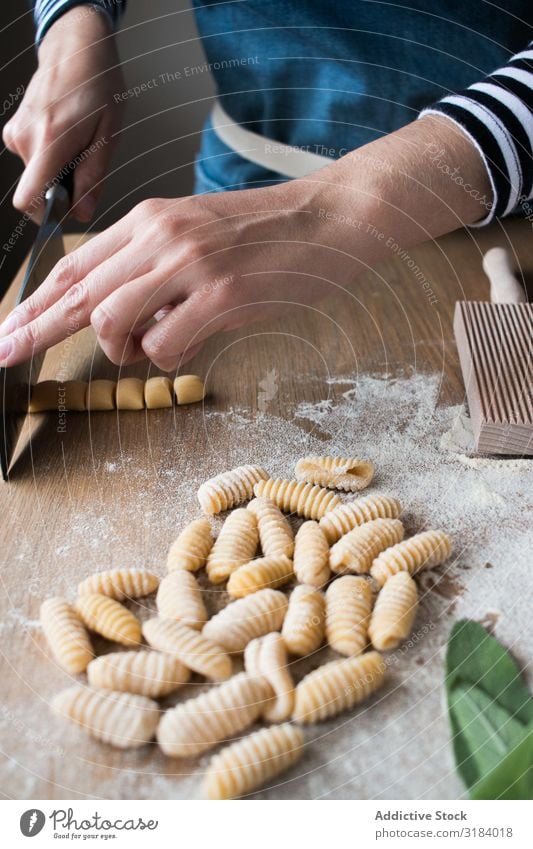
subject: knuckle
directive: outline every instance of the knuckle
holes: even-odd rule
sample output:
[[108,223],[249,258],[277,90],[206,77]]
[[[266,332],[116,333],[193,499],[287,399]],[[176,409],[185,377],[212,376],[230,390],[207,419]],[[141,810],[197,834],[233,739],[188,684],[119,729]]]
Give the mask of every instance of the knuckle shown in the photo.
[[147,219],[158,216],[162,208],[161,199],[153,198],[149,198],[140,202],[134,209],[136,216],[144,221]]
[[54,276],[53,278],[56,285],[62,285],[70,283],[75,278],[75,262],[73,254],[67,254],[61,259],[57,263],[54,270]]
[[90,318],[91,324],[96,333],[99,338],[107,339],[111,337],[116,326],[116,320],[113,311],[107,306],[100,304],[92,313]]
[[28,348],[31,350],[39,346],[42,336],[41,330],[36,322],[31,322],[19,331],[17,335],[19,341],[24,348]]
[[64,296],[67,309],[75,311],[82,310],[87,306],[89,297],[87,285],[85,281],[79,281],[70,286]]

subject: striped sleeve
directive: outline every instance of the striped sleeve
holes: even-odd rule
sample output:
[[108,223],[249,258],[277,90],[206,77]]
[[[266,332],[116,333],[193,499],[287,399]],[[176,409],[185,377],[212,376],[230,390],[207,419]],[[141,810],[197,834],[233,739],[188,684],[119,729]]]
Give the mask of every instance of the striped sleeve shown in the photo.
[[487,224],[496,217],[504,217],[519,208],[528,209],[527,201],[533,197],[533,41],[527,49],[513,56],[507,65],[496,70],[482,81],[474,84],[462,92],[445,97],[421,112],[419,118],[431,114],[443,115],[455,123],[470,139],[479,151],[487,170],[493,192],[492,206],[488,215],[475,225],[480,226]]
[[33,0],[33,9],[36,28],[36,42],[38,46],[50,26],[63,14],[74,7],[83,6],[91,10],[97,10],[107,15],[114,29],[117,25],[126,4],[126,0]]

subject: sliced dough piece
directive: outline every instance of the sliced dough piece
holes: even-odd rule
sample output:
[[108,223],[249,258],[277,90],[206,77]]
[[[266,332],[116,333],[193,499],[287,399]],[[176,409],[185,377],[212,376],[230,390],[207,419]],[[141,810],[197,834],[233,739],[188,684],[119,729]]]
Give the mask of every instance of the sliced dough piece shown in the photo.
[[35,413],[56,410],[58,409],[58,397],[59,383],[55,380],[46,380],[35,384],[31,387],[30,400],[28,407],[28,412]]
[[175,378],[174,383],[174,390],[177,404],[182,405],[191,403],[195,403],[202,400],[205,396],[205,386],[203,381],[198,375],[182,375]]
[[172,383],[169,378],[162,376],[155,376],[150,378],[145,382],[144,389],[144,397],[146,408],[151,409],[157,409],[173,407],[174,401]]
[[86,408],[90,411],[107,411],[116,409],[116,382],[111,380],[103,379],[97,379],[92,381],[87,385],[86,402]]
[[139,410],[144,409],[144,381],[137,378],[122,378],[117,382],[116,391],[116,407],[120,410]]
[[87,383],[79,380],[71,380],[59,385],[58,389],[59,407],[63,405],[69,411],[86,411],[86,405]]

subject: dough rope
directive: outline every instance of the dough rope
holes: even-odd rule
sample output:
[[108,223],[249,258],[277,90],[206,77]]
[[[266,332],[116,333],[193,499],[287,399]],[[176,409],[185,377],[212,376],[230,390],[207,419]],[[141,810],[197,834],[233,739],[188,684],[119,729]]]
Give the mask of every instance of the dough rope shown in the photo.
[[363,574],[368,573],[375,558],[385,549],[401,541],[404,535],[404,528],[402,522],[397,519],[376,519],[355,528],[339,540],[330,550],[330,568],[337,573],[353,572]]
[[310,520],[304,522],[300,527],[295,538],[294,565],[294,571],[299,582],[317,587],[323,587],[327,582],[331,574],[329,564],[329,546],[325,534],[316,521]]
[[211,515],[227,510],[251,499],[254,493],[254,486],[258,481],[268,478],[267,472],[259,466],[245,465],[222,473],[204,482],[199,488],[197,494],[198,500],[204,513]]
[[227,652],[242,653],[251,640],[273,631],[280,631],[289,604],[286,597],[282,592],[272,589],[264,589],[229,604],[207,622],[202,632],[206,637],[224,648]]
[[148,644],[160,651],[174,655],[191,670],[215,681],[228,679],[232,672],[232,666],[231,659],[220,646],[206,636],[178,622],[155,617],[143,623],[142,632]]
[[246,647],[244,655],[245,670],[252,676],[259,677],[264,676],[271,686],[274,692],[274,699],[264,707],[263,716],[269,722],[285,722],[291,715],[294,708],[294,683],[289,670],[287,652],[283,638],[279,632],[273,632],[252,641]]
[[258,536],[257,521],[254,514],[243,508],[239,508],[231,513],[227,518],[209,554],[206,565],[208,578],[214,584],[222,583],[237,569],[251,560],[256,554],[258,543]]
[[240,673],[224,683],[167,711],[162,718],[157,731],[157,739],[164,753],[173,757],[186,757],[202,753],[251,725],[260,715],[267,700],[272,697],[272,690],[266,679],[249,677],[246,673]]
[[290,596],[287,613],[281,631],[287,649],[291,654],[301,657],[311,654],[321,646],[324,639],[325,627],[325,598],[322,592],[314,587],[301,584],[295,587]]
[[412,629],[418,606],[418,593],[416,584],[408,572],[402,571],[389,578],[379,593],[376,602],[369,625],[368,632],[374,648],[380,651],[388,651],[397,647],[402,641],[408,637]]
[[202,518],[189,523],[178,536],[170,547],[167,558],[167,571],[171,572],[177,569],[182,569],[193,572],[197,571],[205,565],[213,544],[213,537],[210,524],[207,519]]
[[240,567],[231,574],[226,588],[229,595],[235,599],[241,598],[268,587],[276,589],[284,585],[294,577],[293,562],[286,556],[271,556],[255,559]]
[[343,655],[354,656],[362,653],[368,647],[368,627],[374,600],[374,595],[370,582],[364,578],[352,575],[347,575],[332,582],[326,592],[326,638],[331,648]]
[[319,522],[320,526],[324,531],[329,544],[332,545],[354,528],[372,520],[380,518],[398,518],[401,513],[401,504],[397,499],[382,495],[370,495],[338,506],[327,513]]
[[139,620],[125,607],[117,601],[107,596],[95,593],[80,596],[76,604],[76,608],[82,620],[89,629],[98,633],[108,639],[128,646],[139,645],[141,638],[141,626]]
[[382,685],[385,673],[385,664],[379,652],[372,651],[361,655],[330,662],[309,673],[296,687],[295,706],[293,718],[298,723],[312,723],[328,719],[366,699]]
[[202,379],[195,375],[183,375],[176,378],[173,385],[167,377],[155,376],[145,381],[136,377],[122,378],[117,381],[102,379],[98,379],[88,382],[76,380],[61,382],[54,380],[41,381],[31,386],[28,413],[35,413],[60,410],[74,411],[98,411],[158,409],[199,402],[205,397],[205,388]]
[[259,496],[264,496],[270,499],[284,512],[293,513],[308,519],[318,520],[327,512],[341,503],[337,494],[317,485],[286,479],[274,479],[270,478],[258,482],[254,487],[254,495]]
[[237,798],[249,793],[292,766],[299,760],[303,753],[304,739],[303,732],[292,724],[288,723],[275,727],[262,729],[226,747],[219,753],[214,756],[208,766],[204,781],[204,797],[213,800],[227,800]]
[[43,631],[53,655],[62,668],[71,674],[76,675],[84,671],[94,656],[88,633],[79,615],[66,600],[60,597],[53,597],[43,602],[40,609],[40,619]]
[[175,570],[167,575],[160,583],[156,598],[156,606],[160,617],[164,619],[175,620],[194,629],[201,630],[208,618],[207,612],[199,585],[193,573],[185,570]]
[[129,598],[136,598],[145,596],[155,591],[159,583],[158,576],[146,570],[134,569],[116,569],[93,574],[87,578],[78,585],[78,595],[95,594],[105,595],[120,601]]
[[189,681],[191,671],[176,657],[156,651],[142,650],[110,653],[91,660],[87,669],[88,682],[93,688],[111,690],[142,695],[151,698],[158,698],[173,692]]
[[122,749],[140,747],[154,737],[159,720],[159,708],[155,702],[143,696],[120,692],[93,690],[85,686],[76,685],[57,694],[52,702],[52,707],[55,712],[71,720],[81,726],[96,739]]
[[326,456],[310,456],[300,459],[297,463],[295,469],[295,476],[297,480],[311,483],[334,489],[350,492],[358,491],[366,488],[373,479],[375,472],[375,467],[370,461],[354,458],[349,458]]
[[393,545],[376,557],[370,569],[370,574],[381,587],[393,575],[401,571],[407,571],[411,576],[425,569],[430,569],[442,564],[451,555],[452,545],[450,537],[441,530],[430,530],[418,534],[408,539]]
[[252,499],[246,508],[253,512],[257,518],[259,537],[262,551],[264,556],[269,557],[285,556],[292,558],[294,551],[294,536],[289,522],[274,502],[267,498],[260,497]]

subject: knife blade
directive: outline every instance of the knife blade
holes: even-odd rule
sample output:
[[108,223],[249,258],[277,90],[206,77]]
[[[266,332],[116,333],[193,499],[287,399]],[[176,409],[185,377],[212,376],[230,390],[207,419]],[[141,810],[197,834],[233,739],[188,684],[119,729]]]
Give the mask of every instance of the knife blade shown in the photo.
[[[62,226],[67,216],[71,204],[72,176],[70,173],[67,178],[49,188],[46,193],[44,214],[31,253],[28,265],[18,294],[16,305],[29,297],[41,284],[64,253]],[[30,360],[15,366],[0,368],[0,464],[4,481],[8,481],[11,461],[22,429],[29,401],[32,383],[38,379],[45,353],[34,354]]]

